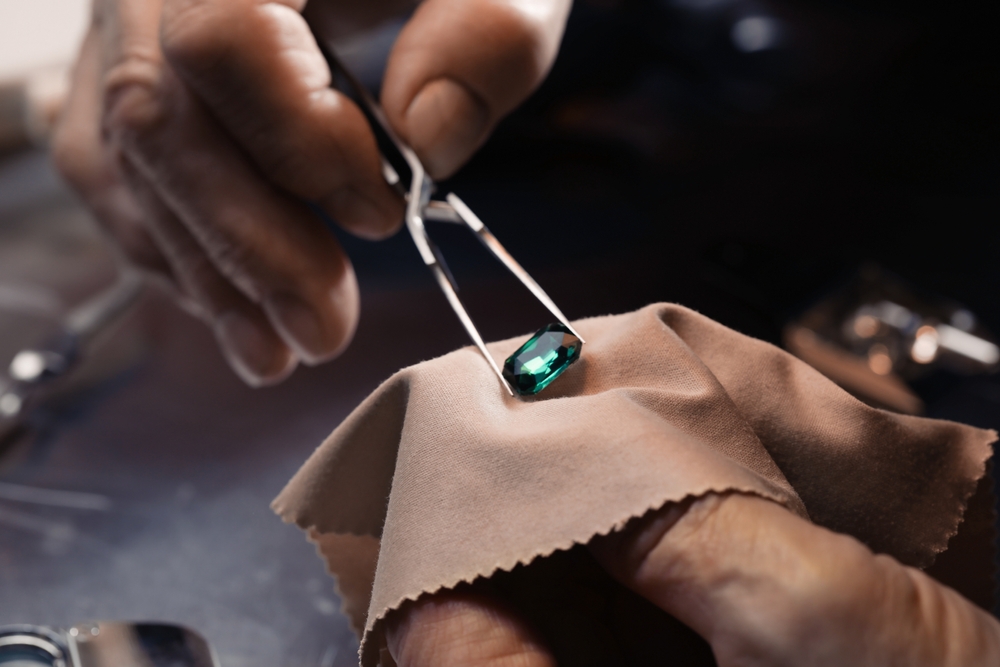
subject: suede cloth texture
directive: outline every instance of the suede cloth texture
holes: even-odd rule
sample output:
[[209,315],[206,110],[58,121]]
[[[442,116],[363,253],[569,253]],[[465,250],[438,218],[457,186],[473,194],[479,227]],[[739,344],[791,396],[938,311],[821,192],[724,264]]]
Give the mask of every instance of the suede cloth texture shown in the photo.
[[[768,343],[747,337],[682,306],[656,303],[633,313],[580,320],[575,325],[587,342],[580,360],[536,398],[509,398],[478,351],[471,347],[401,370],[385,382],[332,433],[272,504],[282,518],[307,530],[337,579],[345,611],[362,637],[362,665],[377,665],[385,616],[409,599],[523,566],[540,557],[567,551],[665,504],[714,492],[743,492],[767,498],[820,525],[855,537],[874,550],[920,568],[929,565],[957,531],[967,502],[983,476],[996,433],[954,423],[895,414],[864,405],[804,363]],[[525,337],[489,344],[493,358],[501,360],[524,341]]]

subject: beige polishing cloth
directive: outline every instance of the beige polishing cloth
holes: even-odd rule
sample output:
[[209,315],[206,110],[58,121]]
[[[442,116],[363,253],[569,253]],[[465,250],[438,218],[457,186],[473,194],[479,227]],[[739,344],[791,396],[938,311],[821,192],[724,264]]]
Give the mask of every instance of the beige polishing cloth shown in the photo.
[[[742,491],[772,499],[820,525],[855,536],[873,549],[912,565],[926,566],[946,547],[983,472],[997,434],[954,423],[900,415],[867,407],[801,361],[769,344],[746,337],[684,307],[657,303],[633,313],[582,320],[575,325],[586,340],[581,360],[537,397],[509,398],[476,348],[466,348],[397,372],[334,430],[272,505],[284,519],[308,530],[338,580],[345,611],[362,635],[362,663],[376,665],[382,640],[381,620],[404,602],[588,542],[663,504],[711,492]],[[493,358],[502,360],[524,340],[520,338],[489,345]]]

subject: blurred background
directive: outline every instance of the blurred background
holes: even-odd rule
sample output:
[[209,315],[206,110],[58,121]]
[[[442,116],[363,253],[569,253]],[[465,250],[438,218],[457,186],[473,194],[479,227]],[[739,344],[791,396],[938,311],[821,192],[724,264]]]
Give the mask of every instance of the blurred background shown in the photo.
[[[655,301],[678,301],[740,331],[782,345],[873,406],[999,428],[1000,236],[1000,4],[880,0],[577,0],[558,61],[539,93],[504,122],[483,150],[450,182],[571,318],[627,311]],[[356,340],[343,357],[320,368],[301,369],[279,388],[248,390],[227,369],[206,329],[121,269],[100,231],[53,172],[44,147],[66,89],[67,71],[88,19],[86,0],[0,0],[0,623],[67,624],[96,618],[168,620],[202,629],[228,666],[355,665],[355,645],[319,559],[299,533],[273,517],[266,505],[316,445],[380,381],[399,368],[466,344],[465,335],[405,234],[377,244],[339,235],[355,263],[362,289],[362,319]],[[462,230],[432,228],[456,274],[470,312],[487,339],[524,334],[549,321],[539,305]],[[374,89],[398,25],[389,25],[342,48],[346,61]],[[992,548],[974,556],[982,577],[970,579],[963,592],[994,612]],[[995,511],[985,494],[969,524],[990,531]],[[939,567],[973,571],[942,556]]]

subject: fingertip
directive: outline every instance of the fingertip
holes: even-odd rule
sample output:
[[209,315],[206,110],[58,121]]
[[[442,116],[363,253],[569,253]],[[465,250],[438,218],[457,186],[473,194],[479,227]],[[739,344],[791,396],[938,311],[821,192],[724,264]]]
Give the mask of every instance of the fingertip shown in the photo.
[[231,311],[216,318],[213,324],[213,330],[225,357],[230,366],[245,383],[252,387],[261,387],[275,384],[287,378],[294,370],[297,364],[297,358],[266,325],[238,311]]
[[429,82],[418,92],[405,112],[405,125],[407,137],[432,177],[439,179],[448,177],[464,164],[486,139],[490,128],[490,114],[488,106],[477,94],[461,83],[451,78],[439,78]]
[[253,369],[239,363],[235,363],[229,358],[230,366],[245,384],[254,389],[269,387],[279,384],[291,376],[298,365],[299,361],[295,354],[286,348],[283,357],[283,364],[277,366],[271,371],[259,374]]
[[554,60],[569,10],[570,0],[533,0],[527,3],[490,0],[424,0],[399,36],[391,52],[382,87],[382,101],[389,120],[421,157],[432,176],[439,179],[453,174],[486,139],[495,124],[531,94],[544,78]]
[[318,315],[313,307],[294,295],[288,294],[277,294],[270,297],[264,304],[265,311],[283,339],[307,365],[317,364],[331,356],[329,336],[325,331]]
[[404,213],[404,205],[401,198],[385,186],[384,189],[370,195],[364,194],[353,188],[344,188],[327,198],[322,204],[323,209],[341,226],[358,237],[370,240],[382,240],[395,234],[402,225]]
[[289,293],[277,293],[265,299],[263,306],[272,324],[285,342],[306,365],[317,365],[335,358],[348,346],[354,335],[359,317],[360,304],[356,279],[352,270],[347,270],[341,279],[316,300],[308,301],[298,295]]

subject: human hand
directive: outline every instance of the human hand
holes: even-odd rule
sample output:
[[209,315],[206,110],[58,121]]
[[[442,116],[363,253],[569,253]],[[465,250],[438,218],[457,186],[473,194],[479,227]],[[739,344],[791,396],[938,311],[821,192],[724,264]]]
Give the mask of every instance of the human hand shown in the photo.
[[[350,261],[306,202],[319,207],[348,231],[374,240],[394,233],[402,221],[403,201],[383,182],[375,140],[359,108],[330,86],[331,76],[301,13],[306,0],[94,0],[93,20],[76,65],[71,94],[53,142],[56,165],[133,263],[163,278],[186,308],[208,322],[232,367],[251,385],[284,379],[300,360],[311,365],[334,357],[349,343],[359,315],[358,290]],[[424,0],[402,32],[390,57],[381,96],[394,129],[412,145],[435,178],[451,174],[481,145],[500,118],[522,101],[545,76],[558,47],[570,0]],[[402,0],[312,0],[308,18],[332,33],[347,34],[368,27],[412,5]]]
[[[754,496],[731,494],[668,506],[631,523],[622,531],[594,540],[589,548],[606,570],[623,584],[694,630],[710,644],[719,667],[772,667],[786,665],[878,667],[901,664],[910,667],[975,667],[1000,664],[1000,623],[950,589],[886,556],[875,555],[854,539],[811,524],[774,503]],[[428,596],[389,617],[386,634],[388,651],[399,667],[454,665],[482,667],[550,667],[556,664],[554,654],[517,608],[474,589]],[[580,636],[587,641],[601,632],[593,628]]]

